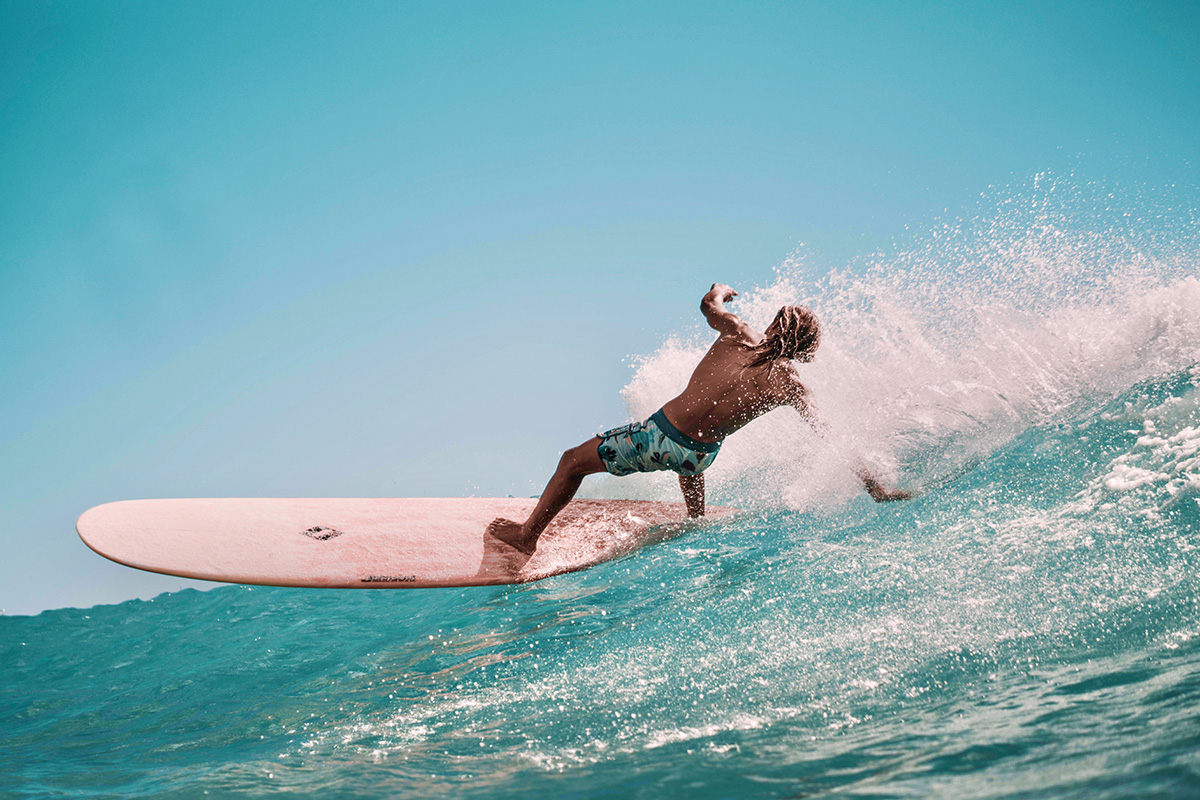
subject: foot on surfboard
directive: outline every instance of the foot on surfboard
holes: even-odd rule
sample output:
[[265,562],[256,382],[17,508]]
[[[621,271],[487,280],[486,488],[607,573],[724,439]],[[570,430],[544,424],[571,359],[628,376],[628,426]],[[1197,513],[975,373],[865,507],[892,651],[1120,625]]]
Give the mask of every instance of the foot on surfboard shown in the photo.
[[528,543],[523,536],[523,524],[503,518],[496,518],[487,527],[486,534],[510,546],[528,556],[532,556],[536,548],[536,540]]
[[483,538],[484,551],[478,577],[485,578],[502,577],[508,579],[516,578],[531,558],[532,548],[522,549],[512,542],[520,542],[521,524],[500,518],[489,524]]

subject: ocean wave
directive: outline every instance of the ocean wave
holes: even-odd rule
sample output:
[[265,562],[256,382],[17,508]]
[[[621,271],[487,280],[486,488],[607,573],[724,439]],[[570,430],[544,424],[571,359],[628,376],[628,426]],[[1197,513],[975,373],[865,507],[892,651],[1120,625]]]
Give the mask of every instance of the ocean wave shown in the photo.
[[[0,751],[0,795],[63,796],[582,797],[900,795],[986,798],[1038,793],[1060,797],[1187,796],[1196,786],[1195,751],[1200,712],[1200,554],[1200,283],[1184,237],[1132,236],[1141,222],[1095,233],[1044,197],[1091,198],[1104,216],[1128,220],[1090,193],[1037,183],[1032,195],[1003,198],[993,219],[937,229],[925,242],[827,275],[797,255],[765,287],[745,290],[738,311],[761,327],[781,302],[809,303],[824,319],[827,335],[818,360],[802,369],[836,434],[825,444],[785,411],[773,412],[730,439],[710,474],[714,499],[746,510],[588,570],[520,586],[370,592],[229,587],[109,606],[0,618],[0,710],[6,739]],[[642,360],[624,393],[634,418],[650,413],[684,382],[711,334],[673,337]],[[876,505],[867,500],[844,465],[847,448],[862,452],[892,479],[927,490],[911,502]],[[602,482],[598,492],[677,493],[672,479]]]

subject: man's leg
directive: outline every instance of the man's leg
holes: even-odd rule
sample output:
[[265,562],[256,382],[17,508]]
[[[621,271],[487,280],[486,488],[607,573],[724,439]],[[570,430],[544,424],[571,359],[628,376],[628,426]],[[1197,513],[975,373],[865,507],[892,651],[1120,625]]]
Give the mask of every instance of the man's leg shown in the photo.
[[557,468],[544,490],[534,510],[523,524],[500,518],[493,521],[488,528],[488,533],[526,554],[532,554],[536,548],[537,539],[546,527],[574,496],[586,475],[605,471],[605,467],[598,454],[599,437],[594,437],[580,445],[566,451],[561,458]]

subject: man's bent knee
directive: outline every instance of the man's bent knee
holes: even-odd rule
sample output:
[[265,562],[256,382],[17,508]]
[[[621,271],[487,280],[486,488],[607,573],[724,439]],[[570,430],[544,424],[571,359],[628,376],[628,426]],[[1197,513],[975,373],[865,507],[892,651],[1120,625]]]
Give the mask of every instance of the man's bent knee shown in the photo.
[[563,453],[558,466],[559,471],[574,475],[584,475],[604,471],[603,463],[600,459],[597,450],[599,439],[595,438],[569,449]]

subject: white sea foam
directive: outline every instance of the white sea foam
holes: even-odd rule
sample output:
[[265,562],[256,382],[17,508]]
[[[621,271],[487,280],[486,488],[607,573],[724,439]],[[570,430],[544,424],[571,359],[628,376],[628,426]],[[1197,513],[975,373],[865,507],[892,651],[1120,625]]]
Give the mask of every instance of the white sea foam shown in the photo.
[[[1111,221],[1115,201],[1099,187],[1065,189],[1039,175],[1030,186],[995,199],[970,222],[947,223],[909,247],[829,271],[821,270],[800,250],[777,268],[775,279],[760,287],[742,287],[731,307],[751,325],[763,330],[781,304],[798,303],[812,307],[823,322],[823,344],[815,362],[799,367],[833,433],[827,442],[818,441],[797,415],[785,409],[764,416],[728,440],[708,474],[710,495],[718,501],[809,509],[840,505],[859,491],[846,460],[848,452],[860,453],[882,477],[915,487],[929,486],[961,471],[1031,426],[1052,424],[1103,402],[1145,378],[1184,370],[1200,361],[1200,251],[1195,234],[1150,236],[1148,226],[1122,228]],[[631,419],[643,419],[680,390],[712,338],[711,330],[677,335],[637,362],[636,374],[623,391]],[[674,476],[658,475],[600,486],[597,494],[674,497]],[[1132,458],[1113,467],[1109,489],[1169,480]]]
[[1200,504],[1200,368],[1192,370],[1192,385],[1189,390],[1147,410],[1125,409],[1128,415],[1141,418],[1142,431],[1130,449],[1111,460],[1106,472],[1092,480],[1067,509],[1070,514],[1087,513],[1097,508],[1113,507],[1155,518],[1185,503]]

